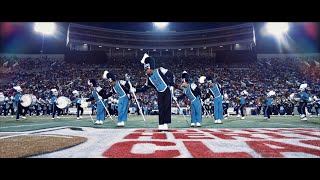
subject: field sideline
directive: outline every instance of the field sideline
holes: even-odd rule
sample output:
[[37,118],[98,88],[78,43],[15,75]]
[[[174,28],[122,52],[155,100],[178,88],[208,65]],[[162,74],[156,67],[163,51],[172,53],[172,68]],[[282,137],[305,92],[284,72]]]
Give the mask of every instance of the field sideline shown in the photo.
[[[6,118],[0,118],[0,132],[16,132],[58,127],[68,126],[79,127],[111,128],[124,129],[122,128],[157,128],[158,122],[158,116],[146,116],[147,127],[143,121],[142,117],[133,115],[129,116],[129,119],[125,127],[120,128],[115,126],[115,124],[117,121],[117,117],[113,117],[114,123],[108,118],[103,125],[94,125],[90,117],[91,116],[85,116],[80,120],[76,120],[76,116],[72,115],[66,115],[59,119],[52,120],[50,116],[43,116],[37,117],[35,116],[29,117],[25,120],[16,121],[15,118],[8,117]],[[264,120],[262,116],[247,116],[245,120],[241,120],[235,116],[229,116],[228,120],[223,120],[223,124],[214,124],[214,119],[203,117],[202,128],[300,128],[320,128],[320,117],[314,116],[308,119],[308,121],[301,121],[298,116],[289,116],[285,117],[281,116],[272,116],[270,121]],[[169,126],[169,128],[189,128],[183,116],[172,115],[172,122]],[[190,116],[187,116],[187,120],[190,125]]]
[[[213,118],[203,118],[202,127],[198,127],[190,128],[182,116],[172,115],[172,124],[169,124],[169,132],[157,132],[158,120],[158,116],[146,116],[147,124],[147,128],[141,116],[130,115],[125,127],[115,127],[116,123],[117,117],[113,117],[114,124],[109,118],[103,125],[94,125],[89,115],[85,116],[80,120],[76,120],[76,116],[64,116],[60,119],[52,120],[51,117],[29,117],[25,120],[17,121],[12,117],[0,118],[0,157],[29,157],[52,158],[168,158],[172,157],[185,158],[271,158],[275,157],[298,158],[320,158],[320,117],[313,117],[306,121],[301,121],[298,116],[289,116],[285,117],[273,116],[270,121],[264,120],[262,116],[248,116],[244,121],[232,115],[221,124],[214,124]],[[187,116],[188,123],[190,123],[190,116]]]

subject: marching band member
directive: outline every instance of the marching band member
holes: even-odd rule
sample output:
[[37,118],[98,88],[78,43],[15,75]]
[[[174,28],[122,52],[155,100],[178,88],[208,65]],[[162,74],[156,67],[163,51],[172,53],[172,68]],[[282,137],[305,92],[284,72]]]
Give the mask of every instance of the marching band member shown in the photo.
[[300,116],[302,121],[306,121],[307,120],[306,113],[306,107],[309,100],[309,94],[307,92],[307,84],[301,84],[299,89],[300,93],[299,92],[301,99],[301,103],[300,103],[298,108],[299,114],[301,114],[301,116]]
[[287,114],[294,116],[294,109],[295,105],[293,101],[289,99],[288,100],[288,110],[289,110]]
[[225,118],[223,119],[228,119],[228,112],[227,111],[229,107],[229,98],[227,93],[224,93],[223,98],[223,103],[222,101],[223,105],[223,114]]
[[52,119],[55,119],[55,115],[57,111],[57,119],[60,119],[59,114],[60,116],[60,110],[57,106],[57,99],[58,93],[57,89],[53,88],[55,89],[51,89],[52,95],[51,99],[50,99],[52,106],[51,104],[52,109],[51,107],[52,111]]
[[209,77],[201,76],[199,80],[200,83],[204,83],[205,79],[209,84],[209,92],[213,95],[214,99],[214,115],[215,119],[214,123],[217,124],[222,124],[223,114],[222,97],[221,92],[222,94],[221,84],[220,86],[219,81],[217,78],[214,83],[210,76]]
[[[127,122],[128,118],[129,103],[130,95],[130,87],[128,82],[123,80],[116,80],[115,76],[113,73],[106,71],[104,71],[104,73],[102,77],[103,79],[107,79],[111,86],[112,86],[112,90],[107,94],[107,97],[109,97],[113,94],[117,94],[119,95],[118,110],[118,121],[117,126],[122,127],[126,126],[125,125],[125,122]],[[113,112],[117,112],[115,110],[115,108]],[[114,104],[113,106],[115,107],[116,105]]]
[[239,95],[238,93],[235,97],[234,104],[234,111],[236,112],[237,118],[240,118],[240,97],[238,97]]
[[17,108],[16,113],[17,111],[16,116],[16,120],[18,121],[20,120],[19,116],[21,115],[19,114],[22,114],[22,118],[25,119],[26,119],[25,114],[26,112],[22,110],[24,109],[22,105],[21,104],[22,100],[20,100],[20,99],[22,95],[22,90],[20,86],[14,86],[13,88],[15,91],[14,99],[15,103],[15,107]]
[[307,103],[307,112],[308,112],[310,119],[312,116],[312,110],[314,102],[313,98],[310,96],[309,97],[309,101]]
[[244,108],[246,103],[245,102],[246,97],[247,93],[246,89],[245,91],[244,89],[240,94],[241,94],[240,101],[240,105],[239,109],[241,114],[241,118],[242,120],[245,119],[244,114]]
[[9,113],[9,106],[10,108],[9,102],[9,98],[7,97],[5,97],[4,104],[3,103],[4,114],[5,118]]
[[7,105],[6,100],[7,97],[5,97],[2,90],[0,88],[0,114],[1,116],[3,110],[4,116],[5,118],[7,114],[7,112],[6,103]]
[[194,126],[201,127],[202,119],[202,112],[201,99],[200,101],[201,95],[201,91],[197,85],[195,83],[189,82],[189,76],[187,72],[185,71],[183,71],[182,76],[182,83],[181,85],[184,89],[184,91],[182,95],[177,98],[176,97],[172,97],[176,100],[178,99],[179,100],[185,97],[185,95],[188,97],[191,102],[191,127],[196,127]]
[[78,91],[76,90],[75,90],[71,93],[73,94],[75,98],[74,103],[76,105],[77,113],[77,120],[78,120],[82,118],[81,116],[83,115],[83,108],[81,106],[81,98],[79,98],[79,94],[80,95]]
[[[104,99],[108,99],[106,97],[106,91],[104,90],[99,86],[97,86],[96,80],[92,79],[91,78],[88,82],[89,87],[90,85],[90,89],[92,92],[92,97],[86,100],[86,102],[88,102],[94,100],[95,100],[97,104],[96,115],[96,120],[94,124],[97,125],[102,125],[105,120],[106,112],[104,105],[107,107],[108,107],[107,103],[104,102]],[[105,104],[102,104],[103,103]]]
[[272,97],[275,93],[274,91],[270,91],[267,93],[267,97],[265,103],[264,118],[266,120],[270,120],[271,111],[272,107]]
[[318,98],[316,97],[318,96],[314,96],[313,99],[314,99],[314,103],[315,109],[317,116],[320,116],[320,110],[319,112],[320,106],[320,99]]
[[41,98],[39,98],[36,103],[35,106],[36,112],[36,116],[39,116],[41,111]]
[[257,113],[258,117],[259,116],[261,111],[262,105],[260,101],[259,101],[257,97],[255,101]]
[[158,99],[157,97],[159,109],[159,123],[158,130],[161,131],[167,131],[168,129],[168,124],[171,123],[171,103],[173,88],[175,86],[174,81],[174,76],[171,72],[166,69],[162,67],[158,68],[155,68],[155,60],[151,57],[149,57],[146,53],[140,62],[144,64],[144,70],[145,72],[148,77],[146,82],[144,86],[140,89],[132,88],[130,90],[132,93],[137,92],[137,93],[146,91],[151,87],[155,89],[158,93],[157,92]]
[[8,109],[8,114],[10,109],[11,112],[11,116],[13,119],[14,111],[14,105],[13,104],[14,100],[14,96],[10,96],[9,100],[8,101],[8,106],[9,104]]

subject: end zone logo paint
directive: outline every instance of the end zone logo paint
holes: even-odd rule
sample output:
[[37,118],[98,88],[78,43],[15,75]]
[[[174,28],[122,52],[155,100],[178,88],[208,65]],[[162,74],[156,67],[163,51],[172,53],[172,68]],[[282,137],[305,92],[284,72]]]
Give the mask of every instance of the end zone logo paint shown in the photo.
[[320,129],[314,129],[299,128],[289,129],[284,128],[278,129],[265,129],[198,129],[172,130],[168,132],[157,132],[156,130],[138,129],[127,135],[121,140],[114,144],[103,153],[103,157],[114,158],[174,158],[179,157],[192,158],[273,158],[296,157],[303,157],[320,158]]

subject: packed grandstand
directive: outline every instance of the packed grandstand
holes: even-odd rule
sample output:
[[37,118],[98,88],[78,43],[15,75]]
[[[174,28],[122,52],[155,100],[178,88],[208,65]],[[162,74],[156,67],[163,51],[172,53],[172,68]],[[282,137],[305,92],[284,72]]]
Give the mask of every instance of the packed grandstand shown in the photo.
[[[139,62],[145,52],[154,58],[156,62],[156,68],[163,67],[169,69],[175,76],[175,84],[181,84],[181,73],[187,70],[193,82],[197,82],[201,75],[217,77],[221,80],[222,92],[228,95],[229,107],[233,108],[237,107],[237,100],[243,90],[247,90],[246,107],[254,108],[256,114],[263,114],[260,98],[265,96],[268,91],[272,90],[276,92],[273,103],[272,114],[280,114],[280,105],[288,111],[289,107],[298,105],[289,99],[290,94],[297,92],[301,84],[308,84],[310,97],[312,97],[310,114],[319,114],[317,102],[313,97],[320,97],[320,54],[256,54],[255,49],[255,32],[252,24],[248,23],[232,26],[205,30],[178,32],[138,32],[106,29],[71,23],[68,30],[67,41],[67,47],[71,50],[63,54],[0,54],[0,88],[9,101],[13,101],[14,91],[13,87],[19,84],[25,93],[32,94],[42,99],[40,110],[49,109],[50,90],[54,88],[58,89],[59,94],[74,100],[73,91],[77,90],[85,97],[90,97],[90,91],[87,83],[88,79],[97,79],[99,85],[104,87],[108,91],[112,90],[109,84],[101,78],[102,74],[106,70],[113,72],[118,79],[125,79],[125,73],[130,75],[133,86],[141,87],[145,84],[146,78],[143,71],[143,65]],[[137,96],[146,114],[158,109],[156,92],[149,89],[147,93],[138,93]],[[202,98],[211,114],[213,106],[206,94],[207,84],[199,84],[202,94]],[[190,101],[187,97],[179,101],[180,107],[190,107]],[[113,95],[109,100],[109,105],[117,106],[118,95]],[[130,107],[137,107],[135,100],[130,99]],[[178,96],[183,92],[177,88],[174,93]],[[174,101],[171,106],[177,107]],[[2,117],[5,112],[1,111]],[[70,107],[74,106],[73,102]],[[36,105],[33,109],[37,109]]]

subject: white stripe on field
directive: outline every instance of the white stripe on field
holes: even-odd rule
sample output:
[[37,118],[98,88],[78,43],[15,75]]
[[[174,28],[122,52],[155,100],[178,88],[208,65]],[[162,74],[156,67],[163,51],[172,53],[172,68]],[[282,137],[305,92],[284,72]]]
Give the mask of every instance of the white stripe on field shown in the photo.
[[15,134],[17,135],[12,135],[1,137],[0,138],[0,139],[4,139],[13,137],[22,136],[28,136],[26,135],[31,136],[41,136],[54,137],[58,137],[69,138],[73,138],[73,137],[61,135],[57,135],[43,134],[44,135],[38,134]]
[[43,125],[56,124],[61,122],[55,122],[53,123],[43,123],[37,124],[23,125],[12,126],[0,127],[0,129],[8,128],[15,127],[25,127],[30,126]]
[[0,139],[4,139],[18,136],[30,135],[28,134],[19,134],[15,135],[11,135],[2,137],[0,137]]

